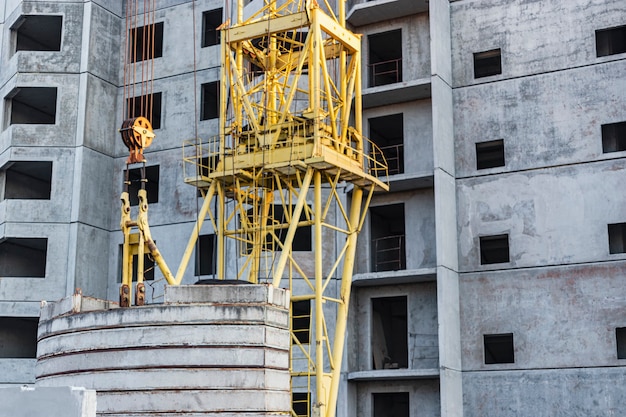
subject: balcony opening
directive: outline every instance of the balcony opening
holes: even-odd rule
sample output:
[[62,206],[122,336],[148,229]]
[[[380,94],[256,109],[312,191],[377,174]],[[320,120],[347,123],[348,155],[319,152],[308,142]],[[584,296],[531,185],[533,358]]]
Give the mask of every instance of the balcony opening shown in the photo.
[[406,269],[405,236],[404,205],[403,203],[384,206],[373,207],[369,208],[372,241],[371,250],[371,267],[374,272],[401,270]]
[[16,51],[61,51],[62,27],[63,17],[50,15],[24,15],[19,18],[11,28],[15,34],[16,44]]
[[9,102],[10,114],[10,125],[19,124],[55,124],[56,120],[57,87],[18,87],[11,92],[5,99]]
[[505,263],[510,262],[508,234],[502,234],[504,235],[484,236],[480,237],[480,261],[482,265],[489,264]]
[[304,300],[300,301],[296,301],[292,302],[292,333],[299,343],[304,344],[310,344],[311,307],[311,303],[310,300]]
[[40,278],[45,278],[46,274],[47,246],[47,238],[7,238],[0,242],[0,277],[17,277]]
[[[144,281],[153,281],[155,277],[155,262],[151,255],[146,248],[144,251]],[[138,254],[134,253],[132,261],[132,278],[133,282],[136,282],[138,277]],[[123,245],[119,245],[119,267],[118,282],[121,283],[122,281],[122,273],[123,251]]]
[[486,51],[473,54],[474,60],[474,78],[479,78],[502,74],[501,59],[501,49],[493,49],[495,50]]
[[399,393],[372,393],[373,405],[373,417],[410,417],[409,406],[409,392],[401,392]]
[[164,26],[163,22],[158,22],[158,23],[130,29],[129,32],[129,44],[130,62],[132,63],[162,57],[163,49],[163,34]]
[[296,417],[310,417],[310,392],[292,392],[292,410]]
[[408,368],[408,343],[407,296],[372,298],[372,337],[371,341],[372,353],[372,365],[373,369],[391,369]]
[[618,223],[614,224],[608,224],[609,246],[609,254],[615,254],[626,253],[626,223]]
[[215,257],[216,241],[216,235],[212,234],[200,235],[198,240],[195,270],[195,275],[197,276],[216,275],[216,261]]
[[220,44],[220,31],[216,29],[221,25],[223,20],[222,15],[223,13],[221,8],[217,9],[203,12],[202,17],[202,42],[201,47],[206,47]]
[[610,56],[608,55],[620,54],[626,52],[626,25],[622,26],[598,30],[595,31],[596,39],[596,47],[597,57]]
[[219,117],[219,93],[220,85],[218,81],[206,83],[201,85],[201,116],[200,120],[205,120],[214,119]]
[[626,121],[622,122],[601,125],[601,129],[603,153],[617,152],[626,150]]
[[8,164],[3,170],[4,176],[4,199],[8,200],[13,199],[34,199],[49,200],[51,196],[52,172],[52,161],[17,161]]
[[617,358],[620,359],[626,359],[626,327],[622,327],[620,328],[616,328],[616,338],[617,354]]
[[399,29],[392,31],[370,35],[368,36],[369,52],[369,59],[368,63],[369,69],[369,77],[368,86],[373,87],[402,82],[402,31]]
[[507,334],[500,334],[484,335],[484,342],[485,364],[491,364],[514,363],[514,354],[513,333]]
[[36,358],[37,342],[37,334],[38,318],[34,317],[0,317],[0,358]]
[[391,115],[373,118],[369,118],[369,134],[370,138],[381,150],[387,162],[389,175],[394,175],[404,173],[403,125],[403,113]]
[[162,112],[162,92],[150,94],[147,95],[134,97],[127,99],[127,108],[129,113],[128,117],[131,118],[142,116],[147,118],[151,123],[153,130],[160,129]]
[[[152,166],[145,167],[145,179],[144,186],[147,193],[147,199],[149,204],[156,203],[158,202],[159,192],[159,165]],[[128,189],[130,202],[131,206],[137,206],[139,202],[138,199],[138,193],[142,186],[141,173],[142,168],[129,169],[129,178],[130,184]]]

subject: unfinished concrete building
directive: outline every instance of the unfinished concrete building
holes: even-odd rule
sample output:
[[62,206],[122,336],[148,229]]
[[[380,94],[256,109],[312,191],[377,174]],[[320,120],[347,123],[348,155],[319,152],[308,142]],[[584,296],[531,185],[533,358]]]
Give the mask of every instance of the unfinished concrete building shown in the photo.
[[[626,267],[626,198],[620,187],[626,179],[626,7],[623,0],[499,0],[349,0],[347,22],[363,37],[363,132],[384,151],[389,167],[390,192],[375,195],[359,241],[338,415],[343,417],[620,415],[626,406],[626,288],[622,282]],[[123,120],[123,63],[127,34],[125,1],[6,0],[0,7],[0,351],[0,385],[33,384],[39,301],[61,299],[80,287],[84,294],[117,301],[121,269],[119,205],[126,151],[117,131]],[[219,26],[233,9],[221,0],[157,0],[152,124],[158,137],[147,152],[151,226],[165,259],[179,260],[195,223],[199,200],[196,188],[183,184],[182,140],[217,134],[220,66]],[[214,276],[212,229],[202,228],[197,259],[183,279],[187,283]],[[152,268],[148,274],[148,303],[163,302],[164,279]],[[311,250],[311,235],[303,234],[294,244],[294,251],[306,258]],[[306,392],[298,391],[293,398],[307,415]],[[246,7],[252,9],[264,0],[253,0]]]

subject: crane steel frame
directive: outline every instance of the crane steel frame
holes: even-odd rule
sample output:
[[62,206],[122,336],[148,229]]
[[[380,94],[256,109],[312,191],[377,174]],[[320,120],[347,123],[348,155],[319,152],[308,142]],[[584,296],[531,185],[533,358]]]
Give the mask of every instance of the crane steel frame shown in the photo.
[[[302,343],[292,329],[290,361],[293,388],[302,378],[314,394],[313,415],[323,417],[335,417],[358,233],[363,225],[374,190],[388,190],[386,160],[377,146],[362,135],[361,78],[361,38],[345,28],[345,0],[339,0],[337,16],[326,0],[321,8],[315,0],[264,0],[263,6],[249,18],[243,19],[243,0],[237,0],[235,23],[226,22],[220,27],[222,58],[221,67],[219,136],[210,139],[186,141],[183,145],[184,181],[200,189],[204,200],[176,275],[171,272],[152,240],[147,219],[146,190],[140,192],[140,212],[136,222],[131,219],[127,193],[122,194],[122,227],[125,236],[124,251],[123,296],[130,304],[132,277],[132,254],[138,254],[141,268],[144,251],[150,251],[169,285],[180,285],[196,245],[204,220],[209,219],[217,240],[217,278],[224,279],[228,273],[227,258],[233,255],[232,247],[236,247],[236,278],[254,283],[264,281],[282,288],[288,280],[292,303],[307,300],[312,303],[311,325],[314,342]],[[314,267],[302,265],[300,254],[293,254],[292,246],[297,230],[302,227],[312,227]],[[345,238],[343,244],[336,238],[336,256],[331,265],[322,240],[330,234]],[[341,214],[342,225],[325,220],[331,210]],[[132,241],[130,231],[133,226],[140,230],[139,236]],[[143,273],[139,270],[137,293],[142,289]],[[339,192],[350,188],[350,202]],[[305,365],[296,364],[296,358],[304,358]],[[334,329],[329,325],[330,315],[335,319]],[[334,284],[340,284],[336,295]]]

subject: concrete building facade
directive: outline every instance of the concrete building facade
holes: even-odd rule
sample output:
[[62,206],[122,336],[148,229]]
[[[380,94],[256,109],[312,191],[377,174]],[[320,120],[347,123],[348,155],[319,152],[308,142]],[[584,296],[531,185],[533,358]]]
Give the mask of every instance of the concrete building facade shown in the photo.
[[[363,37],[363,132],[384,151],[390,166],[390,193],[375,195],[359,243],[338,414],[342,416],[492,416],[619,415],[626,405],[626,290],[621,280],[626,268],[626,197],[619,190],[626,177],[626,10],[623,0],[455,0],[350,0],[347,4],[349,26]],[[6,0],[0,11],[0,238],[0,385],[33,383],[39,301],[65,298],[80,286],[85,295],[117,300],[120,277],[119,197],[127,153],[117,131],[123,122],[125,19],[124,1]],[[149,177],[157,186],[149,190],[151,230],[166,260],[177,262],[193,229],[199,202],[196,189],[183,183],[181,141],[216,135],[219,122],[211,104],[219,74],[219,44],[209,35],[216,15],[223,21],[233,7],[220,0],[156,0],[155,22],[163,24],[161,56],[154,60],[154,93],[161,93],[157,137],[147,153]],[[202,259],[185,274],[185,284],[211,273],[210,260]],[[148,287],[148,302],[162,302],[164,283],[157,272]],[[206,225],[200,233],[209,239],[212,231]]]

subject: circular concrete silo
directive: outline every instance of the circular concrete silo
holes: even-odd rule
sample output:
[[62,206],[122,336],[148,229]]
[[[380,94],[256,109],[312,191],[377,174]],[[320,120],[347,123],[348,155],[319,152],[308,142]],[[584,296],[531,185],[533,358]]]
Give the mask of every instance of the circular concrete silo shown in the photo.
[[97,390],[97,414],[104,417],[195,416],[249,417],[290,415],[291,405],[289,366],[289,292],[264,285],[202,285],[193,286],[167,287],[164,304],[127,308],[107,308],[110,303],[77,295],[43,307],[39,326],[36,386],[79,386]]

